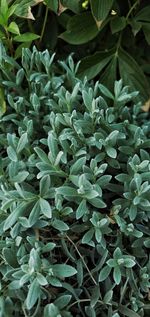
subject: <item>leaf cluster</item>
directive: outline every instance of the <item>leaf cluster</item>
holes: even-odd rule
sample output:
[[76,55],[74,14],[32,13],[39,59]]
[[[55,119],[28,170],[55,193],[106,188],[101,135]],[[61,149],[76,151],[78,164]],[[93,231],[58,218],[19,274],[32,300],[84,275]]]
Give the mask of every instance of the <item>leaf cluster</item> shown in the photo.
[[0,244],[1,254],[0,261],[1,293],[0,302],[1,316],[69,317],[73,316],[130,317],[148,316],[149,310],[150,264],[149,260],[150,236],[149,232],[150,188],[150,140],[149,117],[141,108],[141,103],[137,101],[138,91],[129,92],[129,86],[124,86],[122,80],[116,81],[112,92],[98,81],[94,84],[86,80],[82,80],[77,77],[79,68],[70,55],[67,62],[54,62],[55,56],[48,53],[49,51],[39,52],[35,47],[32,52],[28,49],[23,50],[21,66],[8,56],[1,45],[0,82],[7,107],[0,119],[0,231]]

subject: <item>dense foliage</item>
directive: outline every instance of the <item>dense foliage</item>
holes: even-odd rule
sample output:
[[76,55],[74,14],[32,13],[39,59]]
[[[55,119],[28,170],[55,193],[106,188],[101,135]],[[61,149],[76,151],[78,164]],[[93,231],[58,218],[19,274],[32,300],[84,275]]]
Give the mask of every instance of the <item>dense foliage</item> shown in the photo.
[[150,56],[149,52],[150,38],[150,5],[148,0],[131,0],[127,1],[117,0],[17,0],[0,0],[0,38],[5,44],[10,54],[16,58],[20,57],[22,47],[29,47],[34,41],[38,49],[48,49],[57,53],[58,58],[63,58],[74,51],[76,60],[82,59],[78,72],[78,77],[83,80],[86,75],[88,79],[97,78],[113,92],[114,80],[122,78],[125,85],[130,85],[131,90],[136,90],[140,91],[141,99],[146,102],[149,98],[150,82]]
[[54,55],[49,55],[48,51],[39,52],[34,48],[32,53],[29,49],[23,49],[21,66],[7,55],[1,45],[0,76],[2,107],[3,114],[0,120],[0,149],[1,153],[0,164],[0,220],[0,247],[1,251],[0,262],[1,287],[0,317],[32,317],[72,317],[76,316],[107,317],[149,317],[150,309],[149,301],[150,273],[149,250],[150,246],[149,227],[150,193],[150,127],[149,114],[143,111],[136,91],[130,92],[128,87],[123,85],[121,80],[115,82],[113,93],[98,81],[94,84],[77,78],[79,64],[75,66],[71,55],[66,62],[54,62]]

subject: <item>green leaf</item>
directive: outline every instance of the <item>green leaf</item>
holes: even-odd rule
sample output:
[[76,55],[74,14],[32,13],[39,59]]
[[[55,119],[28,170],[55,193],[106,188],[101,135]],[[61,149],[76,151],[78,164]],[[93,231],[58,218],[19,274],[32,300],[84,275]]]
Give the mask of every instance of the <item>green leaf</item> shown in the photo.
[[59,152],[57,141],[57,140],[54,133],[50,132],[48,135],[48,144],[49,150],[51,154],[53,163],[54,163],[56,159]]
[[62,284],[58,278],[51,276],[49,282],[52,286],[57,287],[61,287],[62,285]]
[[39,3],[44,1],[42,0],[21,0],[21,6],[20,4],[20,0],[16,0],[13,5],[16,5],[15,12],[14,11],[15,15],[16,15],[22,18],[30,19],[34,20],[34,17],[31,11],[31,7],[38,4]]
[[98,286],[96,286],[92,289],[92,293],[90,305],[92,308],[95,307],[95,306],[97,303],[101,295],[100,292],[99,284]]
[[55,275],[61,278],[70,277],[76,274],[77,272],[75,268],[69,265],[65,264],[56,264],[52,267],[53,269],[54,274],[57,274]]
[[26,132],[22,134],[19,140],[17,147],[17,153],[20,153],[26,146],[28,142],[27,132],[26,134]]
[[112,93],[114,89],[114,83],[117,78],[118,60],[117,56],[115,53],[112,57],[112,58],[108,65],[106,65],[106,67],[104,71],[101,76],[101,84],[102,82],[104,86],[108,88]]
[[119,67],[120,75],[123,80],[123,82],[125,85],[129,85],[131,90],[134,91],[140,91],[141,95],[144,100],[148,100],[149,96],[149,85],[145,76],[142,70],[135,60],[131,57],[128,53],[121,49],[119,49],[118,59],[119,61]]
[[34,149],[38,156],[41,160],[42,161],[47,164],[50,164],[50,161],[48,157],[44,151],[40,148],[39,147],[35,147]]
[[99,31],[98,30],[95,22],[90,12],[84,12],[84,13],[77,15],[75,15],[69,19],[67,26],[67,31],[66,31],[59,36],[62,39],[71,44],[77,45],[86,43],[96,37]]
[[55,248],[56,244],[54,243],[48,242],[47,244],[42,247],[42,253],[46,253],[51,251]]
[[15,60],[20,57],[22,56],[22,49],[27,48],[29,48],[31,44],[31,42],[24,42],[26,43],[22,43],[16,46],[18,47],[15,49],[15,57],[14,55]]
[[70,170],[70,174],[78,174],[82,169],[86,162],[86,157],[82,157],[80,158],[71,166]]
[[76,14],[80,13],[81,9],[81,1],[79,0],[70,0],[72,1],[68,0],[61,0],[61,4],[64,5],[62,6],[74,12],[74,13],[78,13]]
[[81,287],[83,283],[84,273],[83,267],[83,263],[81,259],[80,258],[77,262],[77,277],[78,287]]
[[20,217],[24,214],[24,212],[28,207],[28,203],[24,202],[22,202],[22,203],[18,205],[8,217],[5,221],[3,229],[5,231],[12,227],[18,219]]
[[50,9],[56,13],[57,15],[58,9],[58,0],[44,0],[44,2],[48,7]]
[[142,21],[147,22],[149,22],[150,10],[150,5],[146,6],[144,6],[135,16],[135,20],[138,21],[144,22]]
[[33,226],[39,219],[39,217],[41,209],[39,201],[37,201],[32,209],[30,213],[29,220],[30,226]]
[[116,266],[114,269],[113,273],[113,277],[116,284],[119,285],[121,281],[121,272],[119,266]]
[[103,85],[101,83],[99,86],[101,91],[103,94],[105,96],[113,100],[114,100],[114,98],[113,94],[107,89],[108,88]]
[[77,74],[80,79],[84,79],[85,75],[89,81],[91,79],[93,78],[99,74],[111,60],[114,55],[114,50],[113,49],[106,52],[98,52],[91,56],[86,57],[82,59],[79,65],[78,71]]
[[56,188],[56,189],[57,194],[61,194],[60,195],[71,197],[69,196],[77,196],[77,190],[74,188],[67,186],[61,186],[63,187]]
[[21,67],[21,69],[19,69],[16,75],[16,85],[19,86],[21,85],[24,79],[24,75],[25,75],[24,71]]
[[11,22],[8,27],[7,30],[12,33],[15,34],[19,35],[20,33],[18,25],[14,22]]
[[90,0],[92,12],[93,15],[97,21],[105,20],[109,13],[112,7],[114,0]]
[[125,259],[124,262],[124,266],[128,268],[131,268],[136,264],[134,260],[129,258],[127,259]]
[[6,111],[6,104],[4,95],[4,91],[3,88],[0,87],[0,118]]
[[9,6],[7,14],[7,17],[10,18],[14,13],[17,8],[18,4],[11,4],[13,5]]
[[9,248],[4,248],[3,251],[3,255],[6,262],[7,260],[7,262],[10,266],[14,268],[18,267],[18,263],[16,255],[14,251],[15,250],[13,250]]
[[58,219],[54,219],[52,222],[52,225],[53,227],[61,232],[61,231],[65,231],[69,230],[69,226],[64,222]]
[[111,267],[107,266],[105,266],[105,267],[101,269],[99,276],[99,282],[101,282],[105,280],[106,280],[109,275],[111,271]]
[[116,149],[108,146],[106,146],[106,152],[108,156],[115,159],[117,157],[117,153]]
[[54,302],[57,307],[61,310],[68,305],[72,297],[71,295],[63,295],[59,297],[54,301],[56,302]]
[[48,201],[42,198],[40,198],[40,204],[41,212],[45,217],[50,218],[52,217],[52,212],[51,207]]
[[76,211],[76,218],[77,220],[81,218],[84,214],[86,214],[88,209],[86,204],[86,200],[83,199],[78,207]]
[[118,308],[119,312],[124,315],[128,317],[140,317],[140,315],[132,310],[123,305],[120,305],[119,303]]
[[31,42],[39,38],[40,36],[33,33],[28,32],[20,35],[15,36],[13,40],[17,42]]
[[92,199],[89,199],[90,204],[91,204],[96,207],[99,208],[103,208],[101,209],[106,208],[107,205],[106,204],[103,200],[97,197],[96,197]]
[[113,34],[117,32],[120,32],[122,30],[126,27],[126,21],[125,17],[114,16],[116,17],[112,18],[110,23],[112,35]]
[[8,156],[11,161],[15,162],[19,161],[18,160],[17,154],[15,150],[12,146],[8,146],[7,151]]
[[85,244],[89,244],[89,243],[91,240],[94,234],[94,229],[91,229],[87,231],[84,235],[82,239],[82,243]]
[[21,183],[29,176],[29,172],[25,171],[22,171],[20,172],[15,176],[12,177],[12,181],[16,183]]
[[144,23],[142,27],[146,40],[149,45],[150,45],[150,24],[146,23]]
[[57,317],[61,314],[59,314],[59,308],[58,310],[57,306],[55,306],[52,302],[51,304],[47,304],[44,309],[44,317]]
[[7,0],[1,0],[0,8],[0,12],[1,11],[7,25],[7,20],[8,6]]
[[43,197],[45,196],[43,195],[46,195],[49,190],[51,182],[50,177],[49,175],[46,175],[42,177],[40,181],[40,196]]
[[26,303],[27,309],[29,309],[30,310],[35,304],[40,296],[40,287],[38,282],[36,278],[35,278],[31,284],[29,288],[28,294],[26,299]]
[[111,302],[113,294],[113,291],[111,290],[109,290],[105,295],[103,299],[104,303],[109,304]]
[[41,273],[37,272],[36,276],[38,283],[42,286],[44,286],[48,284],[48,281],[47,280]]

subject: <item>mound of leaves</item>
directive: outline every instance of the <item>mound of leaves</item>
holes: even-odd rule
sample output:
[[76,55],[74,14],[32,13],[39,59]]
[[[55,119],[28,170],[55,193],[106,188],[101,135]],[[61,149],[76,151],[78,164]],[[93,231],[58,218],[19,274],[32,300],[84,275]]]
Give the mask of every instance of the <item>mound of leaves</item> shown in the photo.
[[149,251],[150,245],[149,219],[150,215],[150,128],[148,113],[142,111],[137,92],[130,92],[128,87],[123,87],[122,81],[115,82],[113,94],[104,86],[99,83],[89,83],[85,78],[82,82],[76,76],[79,65],[75,65],[71,56],[66,62],[53,63],[54,57],[47,52],[38,52],[34,47],[33,52],[24,48],[21,66],[8,56],[1,46],[0,75],[1,97],[0,140],[0,255],[0,270],[1,284],[0,317],[34,317],[72,317],[76,316],[103,317],[149,317],[150,307],[149,301],[150,273]]

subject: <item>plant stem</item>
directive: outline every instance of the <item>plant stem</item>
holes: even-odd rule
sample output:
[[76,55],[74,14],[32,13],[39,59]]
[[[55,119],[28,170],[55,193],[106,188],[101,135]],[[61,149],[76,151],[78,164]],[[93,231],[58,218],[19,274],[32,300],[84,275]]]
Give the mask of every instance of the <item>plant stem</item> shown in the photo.
[[122,31],[119,36],[119,38],[117,44],[115,55],[117,58],[118,55],[118,51],[121,45],[122,33]]
[[130,9],[126,17],[126,21],[127,20],[134,9],[137,5],[138,3],[139,5],[139,0],[137,0]]
[[84,259],[77,247],[75,243],[71,240],[69,236],[66,235],[67,238],[72,244],[76,250],[82,261],[90,276],[94,284],[97,285],[97,283],[90,271],[85,261],[84,260]]
[[44,20],[43,24],[40,38],[39,42],[40,44],[42,40],[44,35],[46,25],[47,21],[48,13],[49,10],[47,6],[46,7],[46,8]]
[[73,306],[79,303],[85,302],[89,302],[92,300],[90,299],[80,299],[82,300],[78,300],[69,305],[68,308],[69,309]]

